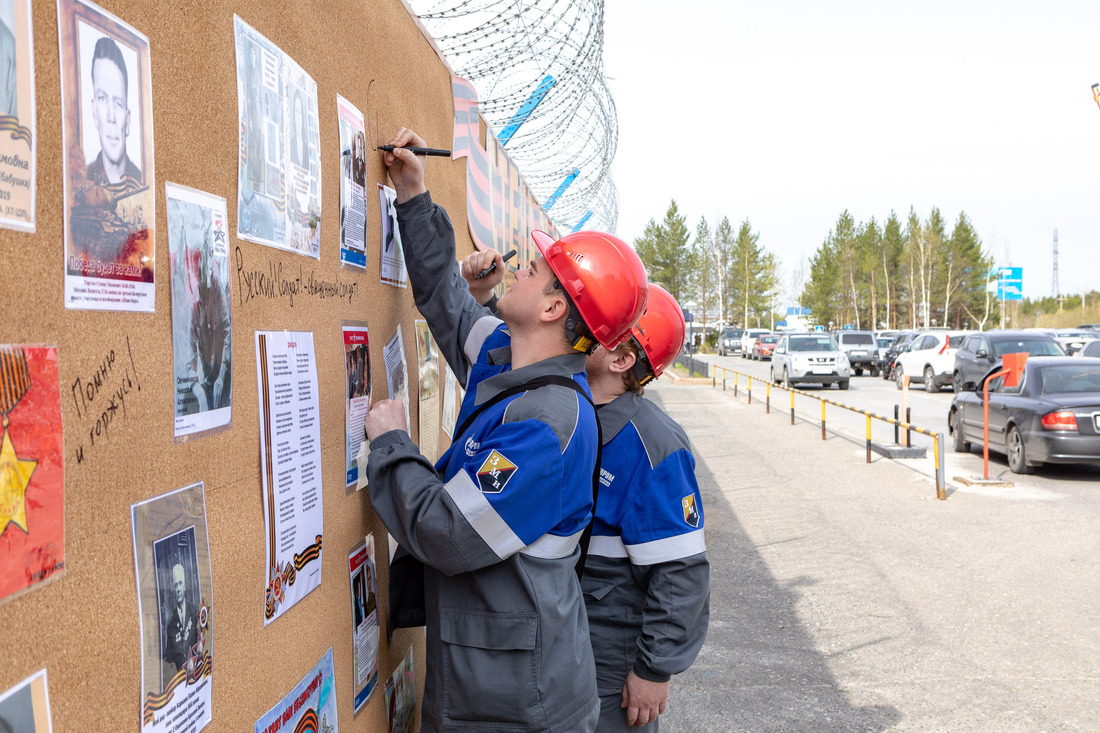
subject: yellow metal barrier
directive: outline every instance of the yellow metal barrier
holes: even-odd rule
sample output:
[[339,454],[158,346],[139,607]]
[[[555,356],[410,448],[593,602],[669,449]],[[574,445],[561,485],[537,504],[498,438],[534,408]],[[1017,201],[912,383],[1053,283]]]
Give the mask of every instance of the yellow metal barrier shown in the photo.
[[[795,394],[820,401],[821,407],[821,429],[822,441],[827,439],[826,405],[831,405],[866,416],[866,433],[867,463],[871,462],[871,432],[872,419],[879,420],[895,427],[920,433],[933,439],[936,492],[938,500],[946,500],[946,485],[944,475],[944,459],[942,454],[945,442],[942,434],[919,427],[898,419],[885,416],[797,389],[776,385],[780,389],[786,389],[790,394],[790,408],[791,424],[795,425]],[[738,379],[741,374],[749,379],[748,401],[751,405],[751,395],[752,375],[717,365],[712,365],[713,375],[720,369],[723,373],[722,381],[724,390],[728,372],[734,375],[734,396],[738,395]],[[767,381],[767,412],[770,412],[770,391],[772,383]]]

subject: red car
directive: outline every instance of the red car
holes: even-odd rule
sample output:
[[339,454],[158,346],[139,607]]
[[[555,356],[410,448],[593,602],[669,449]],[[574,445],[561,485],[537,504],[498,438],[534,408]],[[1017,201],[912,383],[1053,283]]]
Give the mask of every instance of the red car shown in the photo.
[[757,338],[753,343],[752,347],[751,358],[757,360],[771,359],[773,351],[780,337],[778,334],[767,334]]

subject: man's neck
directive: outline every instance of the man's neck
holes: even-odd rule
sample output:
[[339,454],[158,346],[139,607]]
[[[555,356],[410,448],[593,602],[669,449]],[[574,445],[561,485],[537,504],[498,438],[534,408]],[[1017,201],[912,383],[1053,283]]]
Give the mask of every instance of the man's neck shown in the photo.
[[126,161],[127,159],[125,155],[117,162],[113,162],[101,153],[101,160],[103,164],[104,172],[107,179],[110,183],[116,183],[120,182],[122,177],[126,170]]
[[622,375],[606,371],[601,372],[589,371],[588,376],[589,385],[594,403],[598,406],[610,403],[627,391]]
[[579,353],[566,344],[562,335],[560,324],[552,327],[540,327],[532,330],[526,329],[514,329],[509,326],[509,332],[511,336],[511,365],[514,370],[554,357]]

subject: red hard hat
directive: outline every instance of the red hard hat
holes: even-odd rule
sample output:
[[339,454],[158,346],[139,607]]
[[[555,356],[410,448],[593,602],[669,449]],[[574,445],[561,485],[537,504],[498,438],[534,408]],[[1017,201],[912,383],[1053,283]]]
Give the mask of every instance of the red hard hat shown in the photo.
[[644,266],[635,251],[621,239],[609,234],[591,231],[572,233],[556,241],[543,231],[532,231],[532,238],[565,291],[571,298],[585,324],[599,343],[610,350],[630,337],[630,331],[646,307],[647,278]]
[[673,363],[683,346],[685,337],[685,321],[682,309],[672,295],[658,285],[649,284],[648,301],[645,311],[632,331],[632,335],[639,345],[648,363],[648,378],[640,379],[642,383],[659,377],[666,368]]

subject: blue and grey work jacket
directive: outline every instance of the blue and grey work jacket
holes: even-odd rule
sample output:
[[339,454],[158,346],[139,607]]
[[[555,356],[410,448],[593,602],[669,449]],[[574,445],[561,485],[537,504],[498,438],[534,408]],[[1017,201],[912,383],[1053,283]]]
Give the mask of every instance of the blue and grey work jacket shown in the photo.
[[650,401],[629,391],[598,409],[604,441],[594,528],[582,583],[588,613],[600,695],[620,691],[631,669],[641,678],[661,683],[690,667],[705,639],[709,617],[709,566],[705,550],[703,510],[689,442],[681,427]]
[[[403,431],[390,431],[373,440],[368,464],[369,492],[373,507],[404,551],[423,564],[424,617],[427,636],[426,676],[422,730],[533,731],[592,731],[599,709],[587,620],[575,569],[580,535],[592,516],[592,481],[598,442],[595,412],[585,399],[570,388],[551,384],[510,397],[482,412],[433,467]],[[588,393],[584,354],[566,354],[511,370],[510,337],[501,320],[475,302],[459,272],[452,226],[446,212],[424,193],[397,207],[405,258],[416,305],[426,319],[442,354],[466,390],[458,422],[499,392],[542,375],[573,378]],[[391,594],[402,579],[397,564],[391,570]]]

